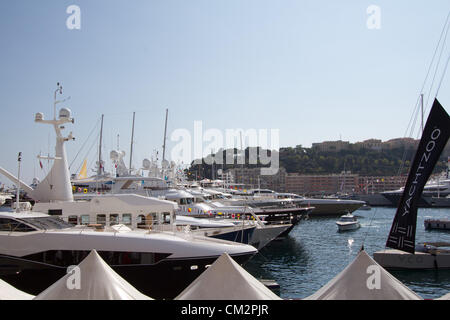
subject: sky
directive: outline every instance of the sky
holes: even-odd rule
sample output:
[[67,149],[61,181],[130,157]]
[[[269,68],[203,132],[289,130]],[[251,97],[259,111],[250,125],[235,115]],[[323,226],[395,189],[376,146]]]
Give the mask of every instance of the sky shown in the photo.
[[[450,8],[448,0],[417,1],[353,0],[142,0],[124,1],[102,0],[40,1],[0,1],[0,133],[2,144],[0,166],[13,173],[17,173],[17,152],[22,152],[22,178],[29,183],[33,177],[43,178],[48,164],[44,160],[44,171],[39,166],[38,154],[54,154],[54,133],[51,127],[33,122],[35,113],[42,112],[47,119],[53,117],[53,95],[58,81],[63,85],[63,98],[71,98],[57,107],[69,107],[76,122],[66,125],[66,134],[71,130],[76,140],[65,143],[72,174],[78,171],[85,157],[92,170],[95,163],[100,116],[104,113],[103,148],[104,160],[108,160],[110,151],[118,147],[126,152],[125,163],[129,160],[133,111],[136,112],[133,150],[133,166],[139,168],[144,158],[150,158],[157,149],[161,157],[164,132],[165,109],[169,109],[167,151],[168,159],[177,143],[169,138],[177,130],[184,129],[194,137],[195,121],[202,121],[202,130],[215,129],[224,134],[227,129],[279,130],[279,147],[302,145],[309,148],[315,142],[341,140],[355,142],[372,138],[386,140],[404,136]],[[443,107],[450,111],[450,74],[442,82],[438,97]],[[426,107],[431,105],[436,89],[425,89]],[[73,20],[73,11],[66,12],[72,4],[80,9],[79,20]],[[446,43],[442,56],[443,64],[450,53],[450,44]],[[379,9],[376,17],[368,8],[374,5]],[[71,25],[79,21],[79,29],[67,27]],[[372,28],[374,19],[380,28]],[[438,82],[443,68],[435,76]],[[8,183],[7,178],[0,177],[1,182]]]

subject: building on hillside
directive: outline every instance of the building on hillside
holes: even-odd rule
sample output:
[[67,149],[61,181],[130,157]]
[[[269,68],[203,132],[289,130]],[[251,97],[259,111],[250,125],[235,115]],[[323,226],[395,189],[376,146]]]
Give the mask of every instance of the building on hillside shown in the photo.
[[286,183],[285,191],[302,195],[308,195],[312,196],[338,194],[336,193],[355,194],[364,194],[379,193],[385,191],[397,189],[405,185],[406,180],[406,176],[377,176],[371,177],[361,176],[358,174],[352,174],[347,172],[342,174],[318,175],[312,175],[292,173],[287,174],[285,179]]
[[359,176],[356,174],[347,173],[343,174],[316,175],[306,174],[288,173],[286,177],[286,192],[296,193],[302,195],[327,195],[339,193],[351,193],[355,192],[355,186],[357,186]]
[[420,141],[412,138],[398,138],[394,139],[391,139],[386,141],[382,143],[382,149],[385,150],[389,150],[399,148],[407,148],[416,149],[418,145],[419,142]]
[[377,139],[369,139],[361,142],[357,142],[354,144],[354,148],[359,149],[367,149],[371,150],[380,151],[382,150],[382,141]]
[[285,186],[286,170],[281,167],[275,175],[260,175],[261,169],[259,168],[235,168],[227,170],[225,173],[230,175],[235,183],[243,184],[252,188],[270,189],[279,192],[285,192]]
[[326,152],[338,152],[344,150],[348,150],[350,147],[350,142],[346,141],[339,140],[337,141],[326,141],[319,143],[313,143],[312,146],[313,149],[318,149],[319,151]]

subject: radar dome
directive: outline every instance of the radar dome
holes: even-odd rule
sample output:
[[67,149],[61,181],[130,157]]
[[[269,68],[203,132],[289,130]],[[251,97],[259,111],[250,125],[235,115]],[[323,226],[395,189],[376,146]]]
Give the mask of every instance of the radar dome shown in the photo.
[[59,118],[62,119],[71,119],[71,110],[67,108],[61,108],[59,112]]
[[40,112],[36,113],[35,117],[35,121],[45,120],[44,119],[44,114]]
[[151,163],[149,159],[144,159],[142,165],[144,169],[150,169]]

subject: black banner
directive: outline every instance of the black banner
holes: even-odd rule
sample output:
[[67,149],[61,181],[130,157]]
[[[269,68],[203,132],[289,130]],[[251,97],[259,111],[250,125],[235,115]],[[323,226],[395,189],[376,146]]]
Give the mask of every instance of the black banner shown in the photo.
[[417,204],[422,194],[424,187],[450,136],[450,120],[449,116],[439,102],[435,99],[424,129],[422,136],[407,179],[403,194],[399,203],[387,241],[386,246],[392,248],[397,249],[411,253],[415,253],[415,239],[417,216]]

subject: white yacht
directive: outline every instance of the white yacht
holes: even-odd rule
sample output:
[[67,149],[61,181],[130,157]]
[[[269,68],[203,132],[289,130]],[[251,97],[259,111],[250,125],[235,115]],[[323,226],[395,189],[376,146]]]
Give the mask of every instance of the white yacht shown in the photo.
[[[176,231],[176,225],[170,225],[168,230],[147,228],[138,231],[115,223],[129,221],[133,225],[132,212],[127,214],[124,209],[132,208],[144,215],[164,220],[164,214],[171,216],[177,204],[162,200],[133,195],[97,197],[85,202],[74,201],[70,184],[70,177],[64,143],[73,139],[72,133],[67,138],[61,134],[65,123],[73,122],[70,109],[64,108],[60,110],[58,119],[56,119],[56,91],[55,94],[55,115],[53,120],[45,120],[42,113],[36,114],[35,122],[53,125],[57,136],[54,163],[46,178],[33,188],[0,167],[0,172],[26,190],[37,202],[33,211],[7,212],[0,212],[0,278],[29,293],[38,294],[64,275],[68,266],[78,264],[92,249],[96,249],[105,261],[118,273],[140,291],[154,298],[170,298],[175,296],[221,255],[226,252],[242,264],[258,251],[253,246]],[[76,220],[87,223],[75,227],[59,219],[64,213],[72,223]],[[36,211],[40,207],[45,213]],[[154,217],[151,213],[161,213]]]
[[316,216],[342,215],[346,213],[351,213],[361,208],[365,205],[365,201],[353,200],[342,199],[326,198],[308,198],[291,193],[277,193],[276,196],[280,199],[291,199],[297,204],[301,206],[311,206],[315,208],[310,214],[311,217]]
[[359,228],[360,228],[360,224],[356,217],[349,213],[345,215],[342,215],[338,221],[336,223],[340,232],[344,231],[355,230]]
[[92,249],[96,249],[102,257],[113,269],[141,292],[156,299],[173,298],[186,287],[223,253],[227,252],[239,263],[244,263],[258,251],[250,245],[180,233],[154,231],[150,230],[140,232],[104,227],[73,226],[54,216],[36,212],[0,212],[0,277],[18,289],[33,294],[38,294],[65,275],[68,267],[79,264]]
[[[450,207],[450,158],[448,159],[446,171],[436,176],[432,179],[428,180],[424,187],[423,191],[418,203],[418,207]],[[404,191],[404,186],[396,190],[386,191],[381,193],[384,197],[390,201],[392,206],[397,206]]]

